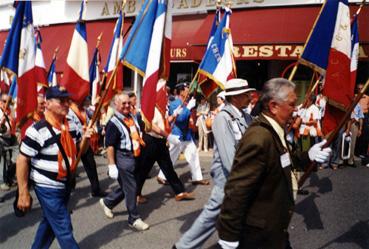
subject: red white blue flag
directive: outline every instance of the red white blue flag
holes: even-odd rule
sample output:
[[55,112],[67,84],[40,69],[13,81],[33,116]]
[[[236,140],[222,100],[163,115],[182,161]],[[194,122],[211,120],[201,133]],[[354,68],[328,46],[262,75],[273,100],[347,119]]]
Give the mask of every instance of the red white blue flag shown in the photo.
[[50,87],[59,85],[58,84],[56,72],[56,56],[55,54],[50,65],[47,77],[48,81],[49,88]]
[[[172,35],[172,17],[171,8],[168,8],[167,11],[164,30],[164,37],[162,51],[162,55],[159,70],[159,77],[160,79],[157,84],[156,93],[156,106],[164,118],[165,116],[168,102],[167,87],[166,83],[169,78],[170,68],[170,54]],[[172,6],[171,0],[168,1],[168,6]]]
[[21,128],[21,136],[23,137],[25,130],[32,122],[30,118],[37,106],[37,87],[35,73],[36,44],[35,43],[31,1],[20,1],[17,5],[16,11],[10,31],[9,31],[5,47],[1,58],[0,67],[6,68],[15,74],[18,78],[17,106],[16,113],[16,119],[17,123]]
[[86,11],[86,2],[82,0],[79,18],[76,24],[71,43],[67,59],[66,67],[64,71],[64,75],[62,79],[61,86],[64,86],[71,95],[71,99],[77,103],[82,103],[89,94],[90,90],[89,69],[88,49],[87,38],[86,25],[84,20]]
[[95,49],[92,61],[90,65],[89,73],[90,81],[90,88],[91,104],[94,105],[97,103],[97,97],[99,96],[100,84],[99,66],[100,64],[100,56],[98,48],[95,48]]
[[351,84],[350,72],[351,56],[351,33],[350,12],[347,0],[328,0],[325,4],[322,9],[320,16],[317,21],[314,29],[309,40],[306,45],[300,61],[302,63],[310,66],[325,76],[324,85],[322,93],[328,98],[328,103],[323,121],[323,133],[327,134],[336,128],[343,116],[345,110],[350,104],[354,95],[354,85]]
[[236,74],[236,70],[234,61],[233,50],[233,43],[231,33],[229,26],[230,18],[232,12],[229,8],[225,8],[225,13],[212,39],[210,39],[210,44],[207,49],[204,56],[202,61],[199,67],[199,73],[205,75],[223,89],[225,84],[227,80],[234,78]]
[[109,88],[106,88],[107,94],[104,100],[104,105],[108,105],[115,94],[115,93],[123,90],[123,65],[120,63],[117,65],[118,60],[119,62],[119,57],[122,51],[123,45],[123,15],[121,10],[119,16],[116,22],[115,28],[114,29],[113,38],[106,65],[104,69],[106,73],[106,78],[109,79],[111,78],[116,64],[118,67],[113,79],[111,79],[112,81],[110,84]]
[[355,15],[352,21],[351,28],[351,43],[352,47],[351,60],[350,70],[351,74],[351,85],[355,86],[356,82],[356,78],[358,62],[359,54],[359,41],[358,22],[358,15]]
[[121,53],[121,58],[126,66],[137,72],[143,77],[143,81],[141,101],[141,112],[143,119],[149,128],[154,115],[154,110],[156,102],[156,94],[157,84],[159,80],[159,75],[161,64],[164,31],[167,9],[167,1],[163,0],[146,0],[143,5],[138,15]]
[[36,50],[35,67],[35,71],[37,87],[37,91],[39,92],[43,92],[45,87],[48,87],[47,74],[43,55],[42,48],[41,50],[42,39],[40,30],[36,29],[38,30],[35,30]]

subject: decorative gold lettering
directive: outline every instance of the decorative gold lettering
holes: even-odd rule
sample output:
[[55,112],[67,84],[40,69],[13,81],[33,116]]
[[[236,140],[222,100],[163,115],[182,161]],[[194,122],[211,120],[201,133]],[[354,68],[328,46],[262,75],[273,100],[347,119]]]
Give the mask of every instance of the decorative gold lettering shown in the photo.
[[291,50],[293,48],[290,46],[284,46],[278,45],[274,47],[276,48],[275,49],[278,53],[278,55],[276,56],[281,57],[286,57],[288,56],[287,51],[287,50]]
[[206,7],[211,7],[216,5],[216,0],[207,0]]
[[233,53],[235,58],[239,58],[241,56],[240,51],[240,47],[238,46],[234,46],[233,49]]
[[243,50],[244,50],[242,56],[243,57],[255,57],[257,56],[257,52],[258,48],[257,46],[242,46]]
[[290,57],[297,57],[302,54],[303,50],[303,46],[296,46],[292,53],[291,52]]
[[368,56],[365,51],[363,47],[364,46],[359,46],[359,58],[368,58]]
[[101,14],[101,16],[109,16],[110,15],[108,5],[108,4],[105,0],[104,4]]
[[178,9],[187,8],[188,8],[188,5],[187,0],[180,0],[180,2],[178,8]]
[[251,2],[248,0],[237,0],[236,4],[239,5],[244,4],[248,4]]
[[273,46],[261,46],[259,49],[259,56],[262,57],[269,57],[273,56]]
[[191,3],[191,8],[196,8],[200,6],[202,2],[202,0],[192,0]]
[[170,50],[170,56],[171,58],[175,58],[175,50],[176,49],[172,48]]
[[183,57],[187,57],[187,48],[183,48],[182,51],[182,53]]
[[119,13],[122,3],[121,1],[115,1],[114,4],[113,15],[115,15]]
[[136,0],[128,0],[127,5],[126,12],[128,13],[132,13],[136,11]]
[[176,49],[175,57],[180,58],[181,58],[181,49],[179,48]]

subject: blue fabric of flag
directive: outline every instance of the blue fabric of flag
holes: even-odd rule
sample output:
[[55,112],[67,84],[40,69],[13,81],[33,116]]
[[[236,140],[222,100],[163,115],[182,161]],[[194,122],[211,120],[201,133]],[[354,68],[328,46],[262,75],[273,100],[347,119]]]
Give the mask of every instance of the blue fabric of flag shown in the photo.
[[9,96],[13,99],[15,99],[17,95],[17,91],[18,87],[17,84],[17,80],[15,76],[14,76],[12,80],[12,81],[9,91]]
[[352,53],[355,45],[355,44],[359,43],[359,39],[358,24],[358,20],[357,15],[355,15],[351,26],[351,33],[352,49]]
[[[0,64],[0,68],[2,67],[6,68],[10,70],[17,75],[18,73],[18,69],[20,44],[20,40],[21,32],[23,25],[23,20],[29,20],[29,17],[24,17],[24,13],[30,13],[25,11],[27,5],[31,10],[31,1],[20,1],[17,5],[16,12],[12,24],[10,31],[9,31],[5,46],[2,54]],[[30,19],[32,20],[32,11]]]
[[109,63],[111,59],[111,55],[116,38],[117,39],[119,39],[121,32],[123,18],[122,11],[120,11],[119,14],[119,16],[114,33],[114,34],[111,45],[109,53],[106,64],[105,69],[104,67],[105,72],[108,72],[109,70]]
[[339,3],[344,3],[342,4],[348,5],[348,0],[327,0],[324,6],[320,16],[308,41],[301,57],[301,62],[310,66],[321,72],[323,72],[327,69],[330,50],[334,31],[336,23],[336,19]]
[[136,71],[143,76],[146,70],[148,55],[150,47],[151,39],[152,35],[153,27],[156,17],[166,11],[166,6],[162,0],[158,4],[158,0],[146,0],[133,26],[129,36],[124,46],[120,57],[123,61],[125,65]]
[[52,86],[53,82],[53,76],[55,72],[56,63],[56,59],[55,58],[51,61],[53,62],[51,63],[47,77],[48,81],[48,85],[51,86]]
[[208,48],[207,49],[199,67],[200,70],[210,74],[213,74],[216,68],[224,53],[225,49],[225,43],[228,37],[228,35],[225,31],[224,29],[226,25],[227,17],[227,16],[231,14],[231,12],[226,12],[219,25]]
[[90,86],[90,96],[92,96],[93,84],[94,81],[96,77],[98,72],[96,72],[96,70],[98,62],[98,50],[99,49],[95,48],[92,61],[91,62],[89,70]]

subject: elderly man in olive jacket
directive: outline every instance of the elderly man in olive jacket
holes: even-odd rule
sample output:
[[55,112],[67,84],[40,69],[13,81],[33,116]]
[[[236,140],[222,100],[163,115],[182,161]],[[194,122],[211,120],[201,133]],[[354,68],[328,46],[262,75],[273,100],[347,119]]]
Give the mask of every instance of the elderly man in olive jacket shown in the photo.
[[295,85],[290,81],[280,78],[275,78],[265,83],[261,100],[263,104],[263,112],[248,129],[239,144],[228,181],[224,189],[225,195],[217,225],[218,232],[220,238],[219,243],[222,248],[273,249],[283,249],[288,248],[288,236],[287,229],[293,213],[294,203],[291,180],[291,167],[296,166],[304,167],[311,161],[324,162],[330,157],[330,148],[321,149],[326,141],[314,145],[308,152],[300,153],[291,152],[285,139],[285,129],[294,111],[297,98],[295,92]]

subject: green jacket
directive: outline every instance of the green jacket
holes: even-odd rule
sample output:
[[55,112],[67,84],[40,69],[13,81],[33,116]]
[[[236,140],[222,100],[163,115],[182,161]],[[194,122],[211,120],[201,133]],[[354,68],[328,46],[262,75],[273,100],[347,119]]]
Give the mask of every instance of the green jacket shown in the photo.
[[304,167],[310,162],[307,153],[291,152],[292,165],[282,168],[281,161],[281,156],[288,151],[284,148],[280,139],[268,121],[262,115],[254,121],[248,129],[240,142],[235,156],[231,173],[225,187],[225,196],[218,222],[217,227],[220,239],[228,241],[240,241],[240,248],[254,249],[274,248],[284,248],[287,237],[287,229],[293,213],[294,203],[291,179],[291,167],[297,166]]

